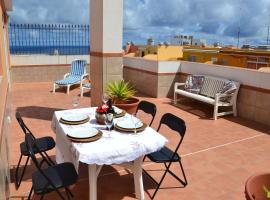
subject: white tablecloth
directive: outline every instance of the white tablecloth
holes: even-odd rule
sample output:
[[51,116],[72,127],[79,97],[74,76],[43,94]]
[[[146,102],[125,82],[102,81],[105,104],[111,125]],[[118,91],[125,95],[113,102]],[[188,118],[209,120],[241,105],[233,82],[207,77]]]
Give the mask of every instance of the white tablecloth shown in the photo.
[[[148,126],[144,131],[136,134],[128,133],[123,133],[113,130],[109,133],[106,129],[105,125],[100,125],[96,123],[95,116],[95,107],[91,108],[73,109],[74,110],[56,111],[54,114],[52,122],[52,128],[57,137],[57,144],[56,151],[60,151],[62,157],[57,157],[56,159],[58,163],[66,161],[73,162],[76,169],[78,170],[79,162],[90,164],[104,165],[119,164],[126,162],[132,161],[142,156],[156,151],[163,147],[166,143],[167,139]],[[73,128],[84,130],[90,127],[95,127],[99,129],[103,132],[102,138],[94,142],[86,143],[72,143],[65,135]],[[59,123],[59,119],[66,113],[82,113],[87,114],[90,118],[90,122],[80,125],[67,125]],[[114,121],[123,120],[123,118],[119,118]],[[130,117],[127,113],[126,118]]]

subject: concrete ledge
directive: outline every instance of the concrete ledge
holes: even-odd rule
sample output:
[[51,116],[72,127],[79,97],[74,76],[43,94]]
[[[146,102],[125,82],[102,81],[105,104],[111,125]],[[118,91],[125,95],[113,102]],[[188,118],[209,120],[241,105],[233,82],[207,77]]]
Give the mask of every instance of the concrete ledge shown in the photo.
[[270,73],[247,69],[217,65],[204,64],[200,63],[181,61],[161,61],[163,62],[145,60],[136,58],[124,57],[124,79],[132,83],[140,93],[146,94],[152,97],[171,97],[173,93],[174,83],[177,82],[184,82],[187,75],[192,74],[202,74],[222,77],[238,81],[241,83],[237,101],[238,107],[238,115],[241,117],[258,122],[263,124],[270,125]]

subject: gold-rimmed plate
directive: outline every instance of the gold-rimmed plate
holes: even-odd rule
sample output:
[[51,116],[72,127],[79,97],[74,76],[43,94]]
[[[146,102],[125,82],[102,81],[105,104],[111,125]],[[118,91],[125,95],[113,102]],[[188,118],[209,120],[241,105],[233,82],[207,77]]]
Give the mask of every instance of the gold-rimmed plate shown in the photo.
[[68,135],[67,136],[72,142],[79,143],[86,143],[93,142],[99,140],[102,136],[103,135],[102,131],[98,130],[98,134],[94,136],[89,138],[85,138],[81,139],[82,138],[78,139],[80,138],[73,138]]
[[85,120],[73,122],[64,120],[65,119],[60,118],[59,122],[63,124],[70,125],[78,125],[86,123],[91,119],[89,117],[85,119]]
[[125,109],[124,111],[123,109],[122,112],[118,114],[116,114],[118,113],[114,114],[115,119],[116,118],[124,117],[126,113]]
[[[120,127],[116,124],[114,125],[115,129],[116,129],[123,132],[130,132],[128,133],[132,132],[135,132],[135,129],[134,128],[128,129],[122,128]],[[148,125],[145,123],[143,123],[143,125],[141,127],[136,129],[136,132],[140,132],[144,131],[147,127]]]

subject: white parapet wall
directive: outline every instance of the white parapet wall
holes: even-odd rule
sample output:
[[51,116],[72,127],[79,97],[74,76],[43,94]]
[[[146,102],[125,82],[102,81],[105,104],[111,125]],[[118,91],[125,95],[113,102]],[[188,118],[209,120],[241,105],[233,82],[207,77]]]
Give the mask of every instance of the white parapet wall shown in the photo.
[[216,76],[239,81],[241,84],[270,90],[270,73],[266,72],[262,72],[255,70],[236,67],[208,64],[194,62],[182,61],[159,61],[149,60],[141,58],[124,57],[123,62],[124,66],[135,69],[142,70],[154,73],[158,75],[167,74],[176,74],[180,73],[191,74],[200,74]]
[[140,58],[124,57],[123,61],[124,67],[124,78],[134,84],[139,92],[154,97],[171,97],[173,93],[173,87],[175,82],[185,81],[185,76],[189,74],[195,74],[210,75],[238,81],[241,83],[240,91],[238,97],[238,112],[239,116],[264,124],[270,125],[270,73],[266,72],[261,72],[256,70],[234,67],[193,62],[183,61],[157,61]]
[[[11,55],[11,76],[12,82],[52,82],[59,79],[63,78],[64,74],[70,71],[70,65],[73,60],[77,59],[81,59],[86,60],[89,65],[90,59],[90,55],[66,55],[68,56],[62,55],[38,55],[34,54],[32,55]],[[87,69],[88,73],[90,70],[88,64]]]
[[30,55],[11,55],[11,60],[10,58],[11,66],[34,65],[57,65],[61,64],[61,65],[65,64],[69,64],[75,59],[80,59],[87,60],[87,62],[88,64],[90,60],[90,56],[88,55],[43,55],[34,54]]

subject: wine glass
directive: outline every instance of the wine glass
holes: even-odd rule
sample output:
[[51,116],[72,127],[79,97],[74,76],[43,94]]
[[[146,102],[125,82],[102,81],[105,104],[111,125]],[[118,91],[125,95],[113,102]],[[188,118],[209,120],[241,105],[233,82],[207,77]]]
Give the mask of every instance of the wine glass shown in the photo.
[[131,116],[132,123],[134,124],[134,132],[135,136],[137,132],[137,127],[141,122],[139,118],[139,114],[137,113],[133,113]]
[[107,93],[104,93],[102,97],[102,100],[103,104],[107,104],[108,100],[109,102],[109,97]]
[[111,129],[113,125],[113,121],[114,117],[112,113],[107,113],[105,117],[105,123],[107,128],[108,128],[109,132],[109,136],[110,138]]
[[80,97],[77,96],[73,97],[72,102],[73,108],[76,108],[79,104],[79,98]]

